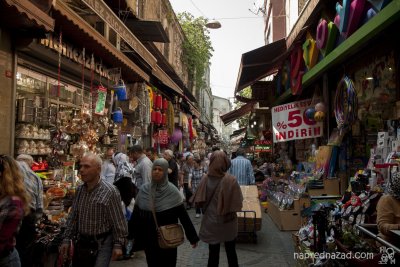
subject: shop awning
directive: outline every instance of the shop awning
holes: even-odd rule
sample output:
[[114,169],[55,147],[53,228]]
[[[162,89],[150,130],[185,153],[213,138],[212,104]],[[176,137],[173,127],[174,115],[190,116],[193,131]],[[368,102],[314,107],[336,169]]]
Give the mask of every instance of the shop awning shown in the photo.
[[[5,7],[3,10],[3,6],[0,6],[2,10],[1,15],[3,16],[7,16],[8,23],[12,28],[13,24],[20,23],[26,17],[30,22],[28,26],[43,28],[46,31],[54,31],[54,19],[29,0],[4,0]],[[14,8],[20,13],[17,15],[12,14],[5,9],[7,8]],[[50,6],[51,6],[51,3],[45,3]],[[15,26],[18,27],[18,25]]]
[[167,34],[162,26],[161,22],[157,21],[145,21],[132,18],[126,18],[125,24],[140,41],[145,42],[155,42],[168,43],[170,42]]
[[232,111],[225,114],[221,116],[220,117],[224,124],[226,125],[231,123],[237,119],[251,112],[255,103],[256,102],[249,102],[251,103],[247,103],[238,109]]
[[248,52],[243,54],[241,60],[238,77],[235,90],[235,94],[239,92],[248,86],[252,85],[255,82],[276,72],[279,67],[286,56],[286,39],[282,39],[277,41]]
[[245,127],[234,131],[230,136],[230,140],[231,139],[237,136],[243,134],[241,133],[246,133],[246,129],[248,128]]
[[[62,1],[58,1],[54,7],[55,10],[59,12],[62,16],[66,17],[69,22],[63,23],[62,30],[65,34],[67,36],[78,39],[88,48],[91,48],[92,51],[98,51],[103,52],[101,57],[107,58],[111,56],[115,59],[115,58],[120,62],[113,62],[117,66],[120,64],[124,66],[125,71],[125,75],[131,76],[128,70],[132,71],[139,76],[138,80],[142,79],[143,80],[149,82],[150,76],[145,72],[130,59],[109,42],[105,37],[98,32],[85,21]],[[78,27],[81,31],[76,30]],[[82,34],[81,32],[86,33]]]

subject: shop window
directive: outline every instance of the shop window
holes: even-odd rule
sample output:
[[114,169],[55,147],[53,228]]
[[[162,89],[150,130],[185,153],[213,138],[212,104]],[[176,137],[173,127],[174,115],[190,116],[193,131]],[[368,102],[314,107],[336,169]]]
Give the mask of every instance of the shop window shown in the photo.
[[382,126],[383,120],[386,120],[395,117],[394,103],[396,100],[396,87],[395,64],[394,53],[392,52],[384,56],[375,58],[369,63],[364,65],[364,67],[355,72],[354,77],[355,85],[357,93],[359,106],[358,116],[360,120],[367,128],[367,130],[377,131]]
[[95,23],[95,28],[100,34],[104,36],[105,34],[105,23],[103,21],[99,21]]
[[113,44],[116,48],[117,46],[117,35],[116,33],[112,28],[108,27],[108,36],[109,42]]

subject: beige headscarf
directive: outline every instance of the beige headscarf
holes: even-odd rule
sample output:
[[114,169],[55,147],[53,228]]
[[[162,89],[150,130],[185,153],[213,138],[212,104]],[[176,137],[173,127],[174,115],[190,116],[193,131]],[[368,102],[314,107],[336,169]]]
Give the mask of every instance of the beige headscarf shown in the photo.
[[[209,177],[221,178],[220,186],[220,190],[218,194],[218,198],[217,211],[218,215],[224,215],[229,213],[241,211],[242,207],[243,198],[241,190],[239,185],[235,177],[226,173],[230,166],[230,161],[226,155],[224,151],[215,151],[212,155],[210,159],[210,163],[209,167],[208,174],[203,177],[199,185],[193,198],[193,202],[201,206],[209,201],[205,198],[207,198],[207,186]],[[212,190],[216,189],[215,188],[209,188]]]

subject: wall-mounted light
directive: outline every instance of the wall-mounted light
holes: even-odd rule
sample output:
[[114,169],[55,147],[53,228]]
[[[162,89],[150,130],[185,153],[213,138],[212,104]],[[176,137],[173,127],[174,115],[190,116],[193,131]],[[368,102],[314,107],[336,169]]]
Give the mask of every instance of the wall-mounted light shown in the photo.
[[373,80],[375,78],[371,77],[366,77],[366,80]]

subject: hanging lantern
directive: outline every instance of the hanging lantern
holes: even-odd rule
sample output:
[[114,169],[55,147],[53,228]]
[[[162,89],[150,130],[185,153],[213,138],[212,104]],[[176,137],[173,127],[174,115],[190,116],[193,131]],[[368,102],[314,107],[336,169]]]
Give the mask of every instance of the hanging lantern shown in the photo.
[[156,109],[161,109],[162,107],[162,96],[158,94],[156,97]]
[[175,129],[171,137],[171,142],[176,144],[177,143],[181,140],[183,135],[182,136],[182,132],[179,128],[175,128]]
[[164,112],[162,115],[162,124],[165,125],[166,125],[167,121],[167,116]]
[[163,110],[167,110],[168,106],[168,100],[165,98],[164,97],[162,104],[162,108]]
[[155,123],[156,121],[156,112],[157,111],[153,110],[151,112],[151,123]]
[[160,125],[162,122],[162,116],[160,111],[156,111],[156,122],[155,120],[156,124]]
[[154,92],[153,91],[152,98],[153,109],[156,109],[156,104],[157,94]]

